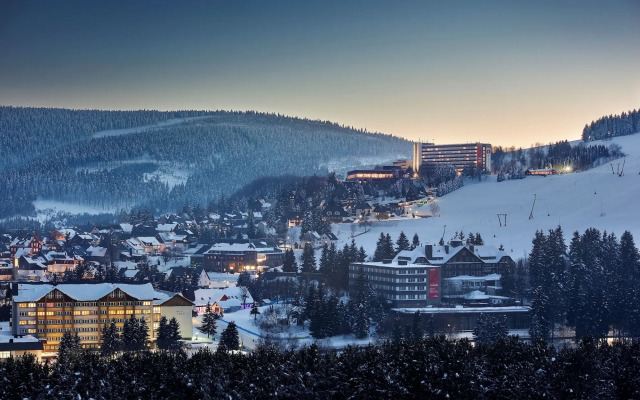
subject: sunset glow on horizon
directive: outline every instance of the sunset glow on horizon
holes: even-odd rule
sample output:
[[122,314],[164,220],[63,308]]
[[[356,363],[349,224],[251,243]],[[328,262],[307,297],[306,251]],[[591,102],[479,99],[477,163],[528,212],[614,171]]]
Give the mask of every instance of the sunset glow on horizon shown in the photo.
[[194,109],[253,110],[328,121],[416,140],[441,142],[487,142],[494,145],[526,147],[532,144],[579,139],[584,125],[602,116],[640,108],[640,2],[632,0],[610,2],[593,0],[556,2],[465,1],[441,2],[402,1],[304,2],[291,1],[139,2],[112,1],[108,2],[3,2],[0,6],[0,105],[111,109]]

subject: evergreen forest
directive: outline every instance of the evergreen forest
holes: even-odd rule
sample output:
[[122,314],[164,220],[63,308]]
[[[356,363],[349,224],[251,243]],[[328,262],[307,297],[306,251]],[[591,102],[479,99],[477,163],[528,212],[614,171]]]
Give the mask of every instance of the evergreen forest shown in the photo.
[[172,211],[185,205],[205,204],[224,194],[229,194],[260,177],[289,175],[306,176],[328,173],[328,165],[351,160],[370,160],[371,165],[410,154],[411,145],[408,141],[388,135],[358,130],[333,123],[252,112],[204,111],[161,112],[155,111],[111,111],[0,107],[0,145],[6,152],[0,163],[0,192],[6,193],[0,205],[0,217],[26,216],[34,214],[33,200],[52,200],[81,205],[89,205],[111,211],[142,206],[156,212]]

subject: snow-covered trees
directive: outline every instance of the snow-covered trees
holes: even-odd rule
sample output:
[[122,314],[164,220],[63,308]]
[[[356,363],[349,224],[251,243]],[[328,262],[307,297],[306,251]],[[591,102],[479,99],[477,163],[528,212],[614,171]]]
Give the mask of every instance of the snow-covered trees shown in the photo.
[[298,267],[293,250],[291,249],[287,249],[284,255],[284,259],[282,269],[283,272],[296,273],[298,272]]
[[222,332],[220,337],[220,341],[219,348],[225,350],[238,350],[240,347],[239,333],[236,325],[234,321],[230,321],[228,325]]
[[143,317],[139,319],[132,314],[129,319],[125,320],[121,337],[122,346],[123,350],[132,351],[139,351],[146,348],[149,336],[149,329],[145,319]]
[[301,260],[301,273],[311,273],[316,272],[316,266],[315,251],[310,243],[305,243]]
[[[2,399],[86,398],[123,399],[129,398],[194,399],[223,397],[228,394],[245,399],[266,398],[277,392],[280,397],[303,399],[311,398],[336,399],[351,397],[376,399],[381,397],[394,399],[417,398],[483,399],[592,398],[635,398],[640,381],[640,346],[630,343],[601,344],[586,340],[575,346],[559,350],[536,343],[528,344],[511,337],[492,345],[473,346],[468,340],[449,341],[442,337],[428,338],[408,342],[399,340],[364,346],[350,346],[338,351],[327,349],[321,352],[317,345],[305,346],[298,350],[280,350],[270,342],[250,353],[230,355],[226,352],[200,351],[189,357],[159,352],[126,353],[114,359],[106,359],[83,352],[74,364],[39,363],[32,357],[9,358],[0,362],[0,374],[3,378],[0,393]],[[265,374],[265,369],[277,369],[277,373]]]
[[82,351],[82,347],[80,339],[77,333],[72,334],[70,331],[65,331],[61,340],[60,341],[58,351],[58,363],[64,364],[78,357]]
[[476,341],[480,343],[487,344],[493,343],[500,339],[506,338],[508,334],[508,323],[506,315],[502,314],[484,313],[478,317],[477,324],[473,331],[473,335]]
[[403,250],[410,250],[411,246],[407,237],[403,231],[401,231],[398,238],[396,242],[396,253],[398,253]]
[[[17,213],[26,214],[34,210],[32,201],[39,198],[94,205],[107,208],[128,208],[136,205],[162,210],[174,210],[186,204],[206,204],[213,198],[230,193],[259,177],[293,174],[307,176],[319,173],[329,160],[350,157],[366,157],[383,153],[409,154],[411,145],[408,141],[388,135],[364,133],[334,124],[251,112],[165,112],[149,111],[117,112],[14,108],[1,107],[0,112],[0,139],[6,156],[0,161],[0,192],[9,193],[0,204],[0,216],[7,217]],[[90,137],[94,132],[104,129],[133,127],[161,122],[177,115],[184,117],[205,116],[209,118],[114,136]],[[316,229],[326,226],[320,217]]]
[[202,333],[206,334],[208,338],[213,335],[217,332],[217,327],[216,316],[212,309],[211,305],[208,301],[202,319],[202,325],[198,328]]
[[102,329],[101,336],[101,351],[103,356],[111,356],[119,350],[121,346],[121,342],[114,319],[113,319],[107,324],[105,323]]
[[179,330],[179,324],[175,318],[171,318],[168,322],[166,317],[162,316],[159,322],[159,325],[157,331],[157,347],[162,350],[177,351],[182,348],[181,337]]
[[588,141],[602,139],[615,136],[620,136],[632,134],[640,131],[640,109],[627,112],[623,112],[619,115],[613,115],[605,116],[585,126],[582,135],[582,141]]
[[373,261],[382,261],[385,259],[391,259],[395,256],[395,251],[392,240],[390,234],[385,234],[381,232],[380,236],[376,244],[376,247],[373,258]]

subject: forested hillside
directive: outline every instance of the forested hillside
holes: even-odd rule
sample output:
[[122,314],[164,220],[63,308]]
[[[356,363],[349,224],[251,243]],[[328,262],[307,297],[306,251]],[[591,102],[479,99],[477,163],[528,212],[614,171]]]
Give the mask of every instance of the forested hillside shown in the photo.
[[[250,112],[207,112],[195,111],[173,112],[142,111],[122,112],[0,107],[0,144],[8,155],[0,164],[0,190],[5,196],[0,204],[0,218],[33,213],[33,200],[41,199],[114,208],[146,207],[159,211],[173,210],[185,204],[206,204],[214,197],[230,193],[258,177],[290,174],[302,176],[328,172],[324,166],[335,160],[371,160],[370,164],[411,154],[411,142],[388,135],[368,133],[331,123]],[[185,118],[184,122],[109,136],[94,134],[100,130],[129,128],[164,122],[176,118]]]
[[604,139],[609,137],[629,135],[640,131],[640,110],[632,110],[634,111],[624,112],[619,115],[613,115],[605,116],[585,126],[582,135],[582,140],[585,141]]

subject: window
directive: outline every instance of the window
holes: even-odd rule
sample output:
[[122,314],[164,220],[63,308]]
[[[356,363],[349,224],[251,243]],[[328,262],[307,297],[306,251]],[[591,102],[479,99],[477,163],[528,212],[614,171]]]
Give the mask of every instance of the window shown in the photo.
[[0,359],[10,358],[11,354],[10,355],[10,351],[0,351]]

